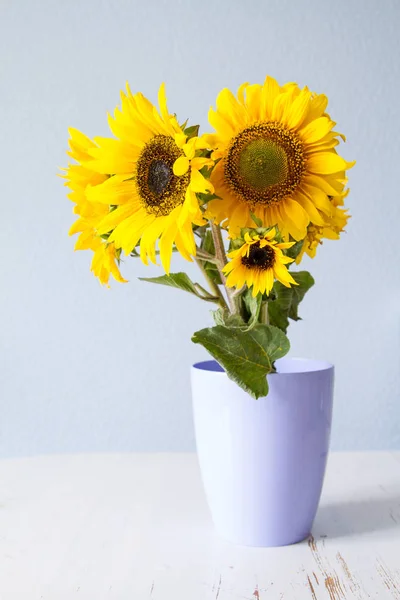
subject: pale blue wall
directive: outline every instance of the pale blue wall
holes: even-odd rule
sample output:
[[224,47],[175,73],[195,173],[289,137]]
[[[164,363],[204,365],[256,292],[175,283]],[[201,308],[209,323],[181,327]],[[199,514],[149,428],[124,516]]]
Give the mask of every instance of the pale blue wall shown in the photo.
[[[61,182],[55,177],[57,166],[65,164],[67,127],[73,125],[92,135],[107,133],[105,113],[116,105],[125,81],[155,100],[159,82],[166,80],[170,109],[205,126],[207,110],[222,86],[236,87],[243,81],[261,82],[267,72],[283,81],[295,80],[329,96],[331,114],[348,137],[344,155],[359,162],[350,174],[352,219],[341,243],[327,243],[311,266],[317,285],[302,306],[304,321],[291,327],[292,354],[328,358],[338,366],[333,443],[335,449],[400,448],[399,357],[400,353],[399,308],[399,193],[400,3],[396,1],[310,1],[278,0],[159,1],[3,0],[0,5],[0,91],[1,249],[0,454],[9,455],[73,451],[144,450],[188,450],[194,447],[188,375],[189,364],[204,355],[201,348],[190,343],[191,332],[207,323],[209,308],[178,292],[137,282],[134,276],[157,273],[132,260],[124,270],[132,283],[105,291],[88,272],[89,254],[72,252],[73,241],[66,236],[73,216]],[[184,267],[183,261],[176,260],[176,270]]]

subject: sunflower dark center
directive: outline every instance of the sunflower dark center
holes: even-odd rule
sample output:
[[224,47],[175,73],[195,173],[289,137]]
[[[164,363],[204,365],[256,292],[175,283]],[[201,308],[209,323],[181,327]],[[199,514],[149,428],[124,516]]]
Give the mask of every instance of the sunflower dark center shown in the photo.
[[150,165],[148,171],[148,181],[147,181],[149,189],[157,196],[161,195],[166,189],[170,180],[173,175],[173,172],[170,166],[165,162],[161,160],[155,159]]
[[269,122],[255,124],[245,129],[233,138],[224,162],[224,170],[225,182],[239,199],[253,207],[258,204],[270,205],[278,202],[293,193],[301,181],[305,166],[305,162],[302,143],[295,133],[283,127],[280,123]]
[[267,245],[262,248],[260,247],[260,243],[256,242],[250,246],[249,251],[249,255],[241,258],[241,261],[244,266],[250,269],[255,269],[266,270],[272,268],[275,262],[275,253],[272,247]]
[[141,202],[148,213],[158,216],[166,216],[177,206],[184,202],[186,190],[189,184],[190,178],[188,173],[180,177],[174,176],[173,169],[174,161],[184,154],[178,147],[172,137],[157,134],[144,147],[138,159],[136,167],[136,181]]

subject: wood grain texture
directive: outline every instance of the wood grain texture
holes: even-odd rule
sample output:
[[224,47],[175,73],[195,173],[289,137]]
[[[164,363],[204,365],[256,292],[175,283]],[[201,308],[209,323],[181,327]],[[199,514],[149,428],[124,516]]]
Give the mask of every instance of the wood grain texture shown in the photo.
[[382,453],[331,454],[321,503],[312,534],[305,542],[290,547],[270,549],[237,547],[219,539],[214,533],[200,480],[196,457],[190,454],[103,455],[55,456],[0,461],[0,600],[262,600],[327,600],[400,599],[400,454]]

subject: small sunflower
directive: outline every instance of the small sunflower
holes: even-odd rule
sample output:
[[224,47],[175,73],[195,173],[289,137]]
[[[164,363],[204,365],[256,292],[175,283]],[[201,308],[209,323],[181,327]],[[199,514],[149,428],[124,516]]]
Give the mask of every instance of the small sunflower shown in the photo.
[[300,252],[296,258],[296,264],[300,263],[305,253],[311,258],[314,258],[318,247],[323,244],[323,239],[338,240],[346,225],[350,217],[344,207],[343,194],[335,197],[330,197],[330,201],[332,205],[332,211],[330,216],[322,227],[310,224]]
[[331,205],[327,195],[342,195],[346,183],[345,170],[353,166],[338,155],[335,149],[342,135],[333,131],[334,123],[326,112],[327,102],[326,95],[316,95],[306,87],[301,90],[297,84],[292,83],[281,86],[271,77],[267,77],[263,85],[244,84],[239,88],[237,98],[226,88],[217,97],[216,110],[210,109],[209,120],[216,133],[206,137],[214,151],[212,157],[218,161],[211,176],[216,195],[221,198],[209,202],[207,216],[229,227],[231,235],[238,235],[240,228],[252,226],[251,211],[262,221],[265,227],[277,225],[283,235],[290,234],[296,241],[305,238],[309,223],[319,226],[324,226],[324,217],[331,215]]
[[249,232],[245,232],[244,244],[238,249],[227,254],[230,260],[222,270],[227,277],[226,283],[228,287],[235,287],[239,289],[245,285],[252,288],[252,294],[255,298],[259,292],[267,294],[271,291],[275,278],[287,287],[297,284],[285,266],[294,260],[283,254],[282,250],[290,248],[295,242],[278,243],[275,239],[277,229],[273,228],[263,236],[259,235],[250,236]]
[[126,282],[119,271],[118,264],[120,252],[113,243],[109,243],[98,235],[97,228],[101,220],[108,214],[109,210],[105,204],[87,201],[86,190],[88,186],[94,186],[102,184],[107,180],[108,176],[89,169],[82,164],[91,158],[88,153],[89,149],[96,146],[91,140],[75,129],[69,129],[70,137],[68,155],[79,164],[70,164],[65,170],[63,177],[71,191],[68,196],[75,204],[74,211],[79,217],[71,227],[69,233],[71,235],[80,233],[75,245],[75,250],[91,249],[94,253],[91,268],[102,284],[107,285],[111,274],[117,282]]
[[168,113],[164,83],[160,88],[158,97],[160,112],[140,93],[133,95],[127,86],[127,93],[121,93],[122,109],[116,109],[114,117],[109,117],[110,128],[117,139],[95,138],[96,146],[88,149],[89,158],[85,164],[90,170],[107,177],[102,184],[87,187],[86,195],[88,200],[107,206],[107,213],[98,226],[98,232],[109,236],[109,240],[129,255],[140,242],[140,255],[145,265],[150,260],[156,263],[156,244],[158,239],[161,261],[165,270],[169,272],[173,244],[185,259],[190,260],[196,251],[192,224],[204,224],[196,193],[213,192],[213,185],[199,172],[203,167],[213,165],[213,160],[199,156],[199,150],[206,147],[205,142],[199,137],[188,138],[174,116]]

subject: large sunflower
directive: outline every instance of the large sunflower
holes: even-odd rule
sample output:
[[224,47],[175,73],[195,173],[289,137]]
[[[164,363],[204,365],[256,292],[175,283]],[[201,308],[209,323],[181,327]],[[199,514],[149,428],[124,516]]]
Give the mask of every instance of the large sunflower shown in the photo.
[[90,270],[99,278],[101,283],[107,285],[111,274],[118,282],[126,282],[119,271],[118,264],[120,251],[116,249],[114,243],[110,243],[98,235],[97,228],[101,220],[108,214],[109,210],[107,206],[103,204],[89,201],[86,196],[86,187],[100,185],[108,179],[107,175],[101,174],[89,169],[82,164],[91,158],[88,153],[89,149],[95,147],[94,143],[84,135],[75,129],[69,129],[70,137],[68,155],[75,160],[77,164],[70,164],[65,170],[66,185],[72,191],[67,195],[75,204],[74,211],[79,217],[69,230],[70,235],[80,233],[75,245],[76,250],[91,249],[94,253]]
[[217,132],[207,137],[213,150],[213,159],[220,159],[213,171],[211,178],[216,193],[221,198],[210,201],[207,214],[217,222],[228,226],[232,235],[237,236],[241,227],[252,226],[251,211],[260,219],[266,227],[277,225],[283,235],[290,234],[298,241],[305,237],[310,222],[322,227],[333,212],[328,197],[342,194],[346,183],[345,170],[355,164],[347,162],[336,153],[339,134],[332,130],[335,124],[326,112],[327,96],[313,94],[307,87],[300,89],[297,84],[292,83],[281,86],[271,77],[267,77],[263,85],[252,85],[244,84],[239,88],[237,98],[226,88],[217,97],[216,110],[210,109],[208,119]]
[[252,288],[252,294],[255,298],[259,292],[269,294],[276,279],[287,287],[297,284],[285,266],[294,261],[281,251],[293,246],[294,242],[279,243],[274,240],[277,231],[273,228],[263,236],[259,235],[250,236],[246,231],[243,245],[238,249],[232,251],[227,255],[231,259],[222,270],[227,277],[226,283],[228,287],[235,287],[239,289],[245,285]]
[[110,175],[102,184],[87,188],[86,195],[88,200],[105,205],[108,211],[98,227],[99,234],[109,234],[109,240],[129,255],[140,242],[140,257],[147,264],[149,259],[156,263],[156,243],[158,239],[161,260],[165,270],[169,272],[171,256],[174,244],[183,257],[190,261],[196,250],[192,224],[203,224],[203,220],[196,194],[214,190],[211,183],[200,174],[200,168],[214,164],[210,159],[196,155],[205,145],[199,137],[188,139],[174,116],[170,114],[167,109],[164,84],[159,91],[160,112],[140,93],[133,95],[127,86],[127,93],[121,93],[122,107],[115,111],[114,118],[109,117],[109,125],[117,139],[95,138],[96,146],[88,149],[89,159],[85,165],[96,173]]

